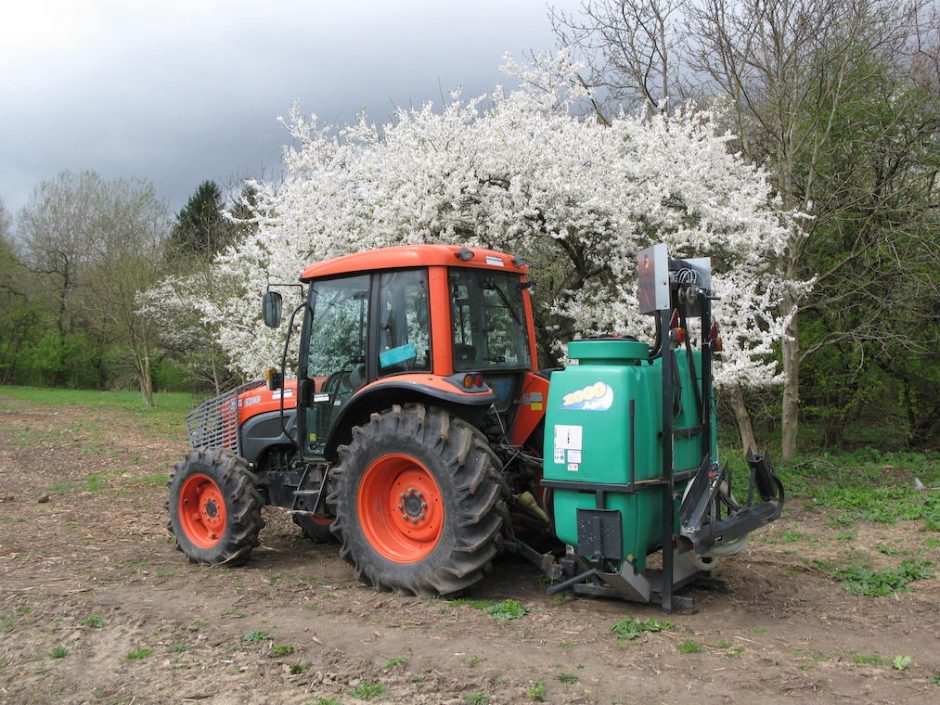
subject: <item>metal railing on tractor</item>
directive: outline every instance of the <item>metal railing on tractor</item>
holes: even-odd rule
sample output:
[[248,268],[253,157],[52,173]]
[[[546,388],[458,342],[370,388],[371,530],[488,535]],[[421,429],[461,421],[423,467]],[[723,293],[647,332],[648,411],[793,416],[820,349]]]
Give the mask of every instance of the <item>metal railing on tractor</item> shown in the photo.
[[243,393],[264,386],[264,381],[253,381],[205,401],[185,417],[185,423],[190,443],[194,449],[205,447],[213,448],[218,447],[228,449],[240,455],[240,443],[238,429],[238,398]]

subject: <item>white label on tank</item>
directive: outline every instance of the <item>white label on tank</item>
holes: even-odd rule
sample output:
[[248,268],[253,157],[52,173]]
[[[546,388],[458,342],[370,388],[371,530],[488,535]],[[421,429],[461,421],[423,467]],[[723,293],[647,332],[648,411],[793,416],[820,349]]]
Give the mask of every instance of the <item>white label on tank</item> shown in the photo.
[[576,463],[569,463],[567,467],[568,471],[575,472],[577,472],[580,466]]
[[565,449],[561,448],[554,448],[554,462],[560,464],[565,463]]
[[582,438],[583,426],[569,425],[556,425],[554,435],[554,449],[577,450],[582,450]]
[[581,450],[567,450],[567,459],[568,463],[582,463],[582,455]]

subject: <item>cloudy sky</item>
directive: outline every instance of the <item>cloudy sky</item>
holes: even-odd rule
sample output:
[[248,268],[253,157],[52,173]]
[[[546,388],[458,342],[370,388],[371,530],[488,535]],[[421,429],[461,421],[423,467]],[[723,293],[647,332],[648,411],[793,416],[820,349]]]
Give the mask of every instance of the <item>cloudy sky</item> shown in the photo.
[[[553,44],[544,0],[385,1],[251,0],[15,0],[5,5],[0,24],[0,198],[14,214],[26,203],[35,184],[63,170],[93,169],[107,177],[132,176],[151,180],[173,210],[178,210],[202,179],[210,178],[229,185],[241,178],[280,175],[280,151],[287,138],[275,118],[287,113],[293,101],[329,122],[347,122],[363,107],[376,119],[387,119],[394,105],[440,100],[441,93],[460,86],[468,96],[482,93],[507,80],[498,70],[503,53],[550,48]],[[556,0],[555,6],[574,7],[576,0]]]

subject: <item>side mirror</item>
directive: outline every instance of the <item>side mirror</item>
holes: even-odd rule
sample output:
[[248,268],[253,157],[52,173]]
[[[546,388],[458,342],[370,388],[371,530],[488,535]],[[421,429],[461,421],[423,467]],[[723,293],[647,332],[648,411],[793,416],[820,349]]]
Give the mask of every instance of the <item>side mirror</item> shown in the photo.
[[263,316],[265,325],[271,328],[277,328],[280,324],[282,305],[282,297],[280,293],[272,291],[267,291],[263,296]]

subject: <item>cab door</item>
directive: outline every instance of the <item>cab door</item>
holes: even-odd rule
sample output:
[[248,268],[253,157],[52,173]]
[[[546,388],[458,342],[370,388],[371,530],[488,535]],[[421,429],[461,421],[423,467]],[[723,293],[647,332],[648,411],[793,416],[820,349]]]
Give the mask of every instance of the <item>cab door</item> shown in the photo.
[[321,455],[333,423],[350,397],[368,381],[371,276],[365,274],[313,282],[311,288],[311,303],[305,345],[301,351],[306,365],[300,369],[314,384],[312,397],[305,410],[306,422],[304,447],[305,455]]

